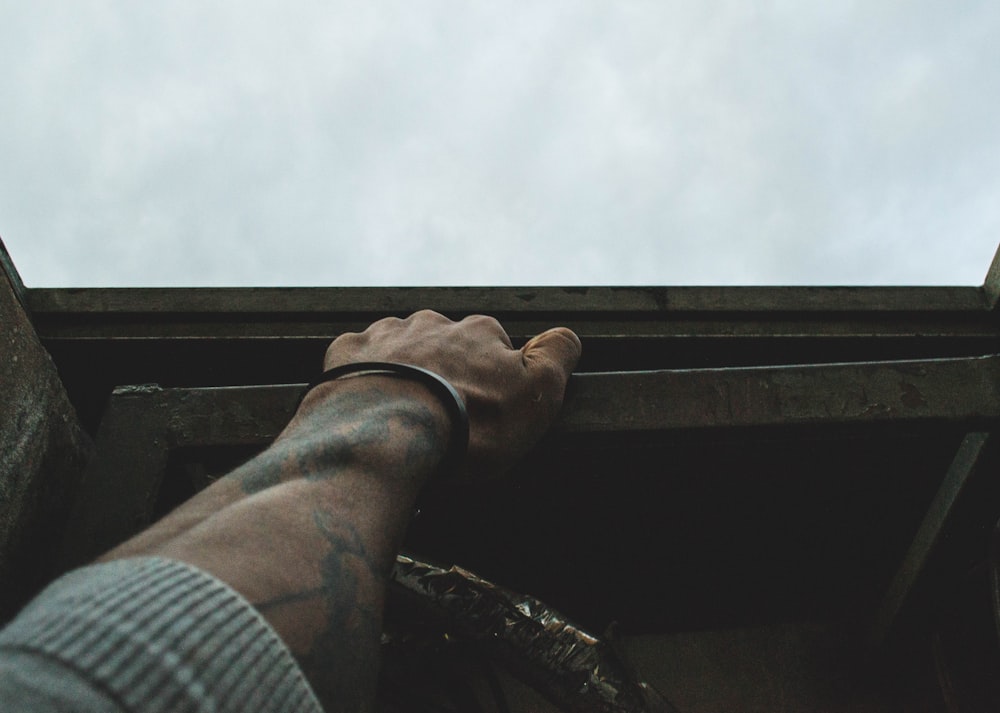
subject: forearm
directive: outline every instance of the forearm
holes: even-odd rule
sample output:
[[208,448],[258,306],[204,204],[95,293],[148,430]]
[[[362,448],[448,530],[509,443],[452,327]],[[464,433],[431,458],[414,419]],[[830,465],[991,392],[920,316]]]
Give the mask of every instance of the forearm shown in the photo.
[[[108,554],[106,559],[153,554],[188,563],[223,580],[255,605],[294,652],[328,711],[366,711],[373,704],[385,583],[421,486],[441,462],[448,445],[451,422],[437,392],[415,381],[368,374],[321,385],[306,397],[292,421],[270,449],[211,486],[149,530]],[[384,318],[360,333],[342,334],[328,347],[323,366],[328,369],[365,362],[394,362],[419,366],[443,377],[465,405],[469,418],[468,450],[458,469],[481,476],[500,474],[540,437],[559,409],[569,375],[580,354],[579,338],[566,328],[549,329],[516,350],[497,320],[479,315],[455,322],[427,310],[404,319]]]
[[385,582],[405,531],[418,492],[439,461],[447,444],[449,423],[444,409],[421,385],[390,377],[362,376],[321,386],[308,396],[296,416],[272,447],[210,487],[146,532],[108,554],[104,559],[153,554],[189,563],[227,583],[257,607],[293,652],[328,709],[358,709],[374,687]]
[[222,478],[147,529],[104,555],[101,560],[146,553],[185,533],[234,504],[281,484],[303,479],[312,482],[328,482],[366,476],[384,483],[394,498],[412,499],[432,470],[448,439],[448,424],[442,408],[421,385],[387,376],[353,377],[317,387],[305,399],[295,416],[269,448]]

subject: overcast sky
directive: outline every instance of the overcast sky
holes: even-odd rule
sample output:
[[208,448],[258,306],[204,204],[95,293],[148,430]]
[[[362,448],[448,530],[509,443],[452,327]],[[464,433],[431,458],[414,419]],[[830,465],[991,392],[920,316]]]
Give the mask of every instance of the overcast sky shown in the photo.
[[0,25],[0,234],[30,286],[245,285],[778,284],[980,284],[1000,237],[1000,4],[996,0],[809,2],[571,0],[524,3],[431,0],[176,2],[76,1],[69,3],[1,3]]

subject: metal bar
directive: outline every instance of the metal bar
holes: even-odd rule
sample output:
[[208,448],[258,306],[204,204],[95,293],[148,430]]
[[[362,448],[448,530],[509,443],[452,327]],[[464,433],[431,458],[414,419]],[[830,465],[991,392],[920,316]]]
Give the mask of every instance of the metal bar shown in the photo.
[[515,340],[527,338],[556,324],[572,327],[583,339],[629,339],[658,340],[665,338],[756,339],[792,338],[855,339],[907,338],[924,343],[931,339],[1000,339],[1000,326],[992,319],[981,288],[706,288],[592,288],[370,288],[36,289],[27,291],[40,336],[50,343],[56,340],[180,340],[329,339],[346,331],[359,331],[383,316],[404,316],[424,307],[434,309],[456,319],[480,311],[498,317]]
[[930,420],[961,421],[1000,417],[997,378],[1000,374],[1000,356],[974,358],[800,366],[580,374],[573,378],[556,432],[585,433],[724,427],[788,426],[814,424]]
[[[973,422],[1000,417],[1000,395],[996,386],[1000,372],[1000,356],[970,358],[847,364],[574,374],[561,413],[552,430],[558,435],[635,433],[689,429],[933,421]],[[168,414],[169,442],[175,446],[265,443],[277,435],[290,418],[303,385],[164,389],[156,397]]]
[[[645,434],[653,439],[673,430],[906,422],[952,422],[974,424],[1000,418],[1000,357],[809,366],[574,374],[550,442],[596,435]],[[219,445],[265,445],[278,434],[292,415],[304,385],[161,389],[154,386],[121,388],[114,392],[97,436],[98,454],[87,471],[66,547],[71,564],[112,544],[147,524],[171,448]]]
[[411,312],[430,307],[446,313],[553,313],[579,312],[591,314],[621,313],[671,315],[686,313],[815,313],[986,312],[980,289],[970,287],[525,287],[307,288],[36,288],[28,291],[32,308],[44,314],[197,314],[201,315],[248,314],[328,315],[334,313],[365,315]]
[[965,436],[923,520],[890,585],[877,613],[869,635],[869,644],[873,647],[880,647],[886,642],[903,608],[926,568],[950,520],[954,508],[976,473],[989,440],[989,434],[985,432],[972,432]]
[[[741,316],[719,315],[714,319],[676,315],[657,320],[645,318],[614,319],[593,315],[582,317],[569,313],[553,313],[540,317],[536,314],[500,312],[483,308],[502,322],[513,339],[525,339],[552,326],[569,326],[584,339],[601,338],[632,338],[654,340],[665,338],[759,339],[792,338],[877,339],[892,338],[943,339],[968,338],[1000,338],[1000,329],[985,312],[976,313],[977,320],[933,313],[913,317],[884,315],[864,316],[846,315],[820,319],[811,314],[809,319],[771,318],[755,313]],[[35,311],[37,328],[42,340],[167,340],[194,339],[206,341],[302,338],[328,340],[342,333],[362,331],[373,321],[386,316],[405,316],[405,311],[374,313],[368,316],[326,315],[307,318],[262,315],[255,320],[243,315],[216,315],[211,319],[199,319],[183,314],[118,315],[113,319],[90,313],[58,313]],[[447,312],[449,317],[460,318],[471,312]]]

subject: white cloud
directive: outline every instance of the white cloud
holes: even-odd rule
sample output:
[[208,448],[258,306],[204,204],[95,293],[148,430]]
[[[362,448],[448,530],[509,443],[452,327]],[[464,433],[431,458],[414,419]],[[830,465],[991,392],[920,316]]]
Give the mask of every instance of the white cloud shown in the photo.
[[125,285],[178,284],[547,284],[976,283],[982,279],[998,238],[1000,61],[992,39],[1000,32],[1000,7],[988,2],[802,3],[553,2],[514,8],[482,2],[277,2],[136,4],[117,0],[42,8],[23,3],[0,16],[0,93],[6,106],[0,121],[0,230],[28,284]]

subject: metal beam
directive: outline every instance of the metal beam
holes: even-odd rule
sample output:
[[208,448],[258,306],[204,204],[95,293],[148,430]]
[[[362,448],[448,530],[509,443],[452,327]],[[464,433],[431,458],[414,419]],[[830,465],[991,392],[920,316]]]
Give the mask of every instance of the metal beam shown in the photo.
[[[656,321],[645,319],[604,319],[593,315],[554,314],[543,318],[506,315],[483,307],[482,311],[498,317],[514,340],[524,340],[553,326],[568,326],[584,339],[632,339],[652,341],[668,338],[752,339],[773,342],[776,338],[811,339],[995,339],[1000,338],[1000,328],[985,319],[964,319],[951,316],[929,315],[913,318],[884,316],[865,319],[848,316],[826,319],[766,319],[757,315],[721,316],[715,319],[691,318]],[[363,331],[372,322],[387,316],[405,316],[405,313],[379,313],[366,317],[336,315],[329,319],[238,318],[207,320],[185,315],[160,319],[153,315],[130,315],[126,318],[96,319],[87,315],[64,315],[54,319],[51,313],[34,312],[40,337],[45,341],[98,340],[118,343],[128,340],[197,340],[207,342],[236,339],[246,342],[265,339],[278,340],[293,338],[327,341],[343,333]],[[448,313],[449,317],[460,318],[468,313]],[[771,358],[782,359],[780,350]]]
[[844,423],[863,423],[941,420],[959,421],[996,418],[1000,413],[997,379],[1000,374],[1000,356],[974,358],[750,368],[675,370],[574,375],[556,432],[577,433],[647,431],[693,428],[727,428]]
[[[807,366],[575,374],[571,380],[565,403],[547,446],[569,445],[579,438],[628,436],[658,441],[671,431],[848,424],[923,423],[983,424],[1000,418],[1000,356],[974,358]],[[76,563],[119,541],[149,522],[170,449],[219,445],[265,445],[278,434],[292,415],[304,385],[161,389],[155,386],[121,388],[114,392],[97,435],[98,454],[88,470],[70,529],[67,563]]]
[[971,287],[522,287],[477,287],[349,288],[327,287],[291,288],[37,288],[29,291],[32,307],[44,313],[109,314],[277,314],[302,315],[409,313],[427,307],[447,313],[474,313],[485,309],[501,313],[583,312],[593,314],[624,313],[655,315],[689,313],[829,313],[839,312],[894,313],[919,311],[950,312],[982,311],[986,308],[977,288]]
[[971,432],[964,438],[911,544],[895,574],[875,617],[869,636],[869,645],[875,648],[880,647],[887,641],[903,609],[924,572],[950,522],[954,509],[976,474],[989,441],[989,434],[984,432]]
[[526,338],[555,324],[572,327],[584,338],[745,337],[999,337],[1000,331],[990,318],[981,288],[818,288],[796,287],[750,288],[737,287],[625,288],[369,288],[29,289],[28,298],[42,338],[53,340],[329,338],[346,331],[358,331],[382,316],[403,316],[428,307],[455,319],[483,311],[499,318],[513,337]]
[[[928,421],[971,422],[1000,418],[1000,356],[970,358],[797,366],[592,373],[574,374],[568,389],[564,407],[552,430],[557,434],[628,433],[690,429]],[[170,430],[169,443],[175,447],[264,443],[276,436],[293,413],[302,385],[162,389],[126,388],[116,390],[111,403],[125,403],[138,396],[151,406],[167,411]]]

